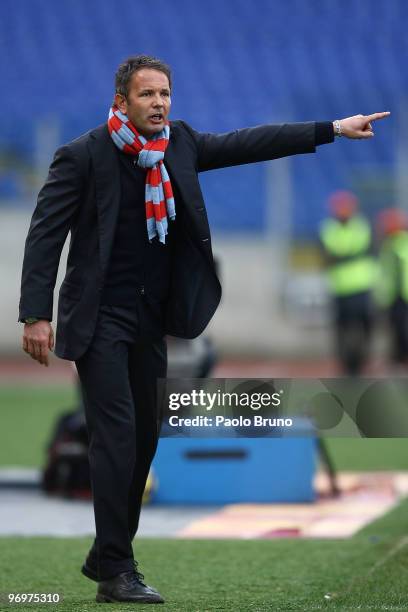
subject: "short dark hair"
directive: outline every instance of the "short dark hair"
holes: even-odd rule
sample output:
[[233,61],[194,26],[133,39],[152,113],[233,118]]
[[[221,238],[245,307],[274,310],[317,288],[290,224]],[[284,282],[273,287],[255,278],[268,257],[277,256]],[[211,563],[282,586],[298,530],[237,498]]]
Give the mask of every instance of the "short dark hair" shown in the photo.
[[137,55],[128,58],[120,64],[115,75],[115,92],[126,97],[128,96],[129,89],[129,85],[132,75],[139,70],[145,68],[154,69],[163,72],[168,77],[170,88],[170,90],[172,85],[171,74],[171,70],[169,66],[161,60],[155,57],[146,55]]

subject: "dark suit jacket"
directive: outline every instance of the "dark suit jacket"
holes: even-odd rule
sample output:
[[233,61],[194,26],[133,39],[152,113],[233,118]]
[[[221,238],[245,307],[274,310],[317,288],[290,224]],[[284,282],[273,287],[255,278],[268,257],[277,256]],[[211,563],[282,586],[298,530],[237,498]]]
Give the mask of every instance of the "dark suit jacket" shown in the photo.
[[[30,316],[52,320],[53,294],[61,251],[69,230],[71,235],[66,274],[59,293],[58,318],[55,353],[60,357],[75,361],[85,352],[93,336],[97,318],[101,293],[113,243],[120,198],[119,166],[117,152],[106,125],[102,125],[57,150],[46,181],[39,195],[26,242],[22,278],[19,321]],[[222,134],[198,133],[181,120],[171,122],[171,136],[164,160],[176,192],[176,208],[181,205],[184,210],[182,227],[176,244],[170,291],[166,314],[166,333],[185,338],[194,338],[203,331],[214,314],[221,297],[221,287],[215,272],[212,254],[210,231],[197,173],[203,171],[241,164],[264,161],[289,155],[314,152],[316,143],[316,127],[326,124],[305,123],[261,126]]]

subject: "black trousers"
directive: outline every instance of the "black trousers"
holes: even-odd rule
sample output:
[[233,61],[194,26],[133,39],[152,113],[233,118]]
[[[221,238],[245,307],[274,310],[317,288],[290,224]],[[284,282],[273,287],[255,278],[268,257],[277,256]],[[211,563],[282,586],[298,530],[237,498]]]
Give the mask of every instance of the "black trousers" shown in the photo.
[[391,331],[392,347],[392,361],[401,364],[407,364],[408,358],[408,303],[399,296],[390,307],[388,312]]
[[373,313],[370,292],[363,292],[353,295],[336,297],[334,302],[335,316],[336,344],[337,356],[342,366],[344,374],[352,376],[358,375],[361,371],[368,359],[369,347],[369,342],[371,337],[373,322]]
[[101,581],[133,568],[132,542],[138,527],[142,497],[151,462],[156,450],[160,428],[160,413],[157,395],[157,378],[166,376],[167,360],[166,345],[164,339],[143,338],[140,333],[139,320],[135,310],[117,306],[101,306],[95,334],[89,349],[76,363],[83,391],[86,419],[89,437],[89,456],[96,529],[96,538],[86,561],[97,570]]

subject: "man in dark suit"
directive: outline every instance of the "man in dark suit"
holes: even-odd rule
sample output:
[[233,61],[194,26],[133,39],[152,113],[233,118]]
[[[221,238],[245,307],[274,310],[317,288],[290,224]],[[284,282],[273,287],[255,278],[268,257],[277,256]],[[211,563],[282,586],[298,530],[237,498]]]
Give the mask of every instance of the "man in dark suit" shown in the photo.
[[54,345],[51,323],[54,287],[61,251],[68,232],[71,236],[66,275],[60,290],[55,353],[61,358],[75,361],[83,390],[90,444],[89,455],[97,536],[81,571],[98,583],[97,601],[163,602],[157,591],[145,585],[133,558],[132,541],[137,529],[144,486],[157,444],[160,423],[155,380],[166,375],[165,333],[184,338],[194,338],[204,330],[220,302],[221,288],[214,269],[209,228],[197,173],[223,167],[274,159],[289,155],[314,152],[317,145],[332,142],[336,133],[350,138],[368,138],[373,135],[370,122],[388,113],[353,117],[334,122],[266,125],[219,135],[198,133],[181,120],[169,123],[171,71],[161,60],[141,55],[124,61],[116,73],[116,94],[109,121],[57,150],[47,179],[39,195],[26,242],[23,270],[19,320],[25,323],[22,348],[41,364],[48,366],[48,352]]

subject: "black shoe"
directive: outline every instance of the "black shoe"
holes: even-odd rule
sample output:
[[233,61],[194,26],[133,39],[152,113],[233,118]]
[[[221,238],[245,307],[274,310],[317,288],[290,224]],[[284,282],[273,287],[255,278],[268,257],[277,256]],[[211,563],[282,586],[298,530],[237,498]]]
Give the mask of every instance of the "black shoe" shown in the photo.
[[[81,568],[81,573],[88,578],[96,582],[99,582],[99,578],[97,570],[95,566],[87,559]],[[141,582],[143,581],[144,577],[138,570],[138,561],[133,561],[136,574]]]
[[132,570],[122,573],[110,579],[99,582],[96,598],[96,603],[112,603],[119,602],[142,603],[164,603],[164,600],[158,592],[152,588],[144,584],[143,580],[143,575],[135,570]]

